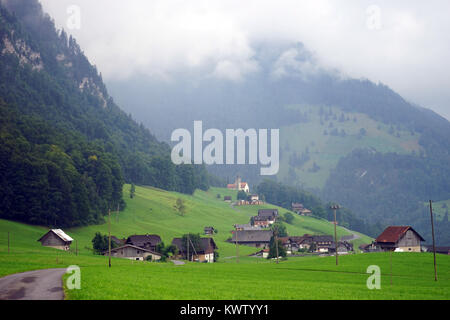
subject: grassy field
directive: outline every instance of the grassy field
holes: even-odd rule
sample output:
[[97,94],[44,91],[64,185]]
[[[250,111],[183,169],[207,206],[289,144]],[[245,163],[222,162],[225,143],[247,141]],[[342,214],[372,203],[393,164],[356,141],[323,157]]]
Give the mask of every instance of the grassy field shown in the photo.
[[[278,264],[264,259],[247,256],[256,249],[240,246],[240,263],[236,264],[234,245],[225,242],[234,223],[246,223],[258,208],[249,206],[232,208],[222,200],[217,199],[217,194],[226,195],[232,193],[227,190],[214,188],[207,192],[198,192],[192,197],[154,189],[137,187],[135,199],[127,199],[127,209],[118,216],[112,215],[112,233],[120,238],[132,234],[153,233],[160,234],[165,242],[186,232],[202,232],[204,226],[212,225],[220,231],[214,238],[220,249],[220,262],[215,264],[189,263],[178,267],[170,263],[139,262],[113,258],[113,267],[109,270],[106,257],[92,255],[90,242],[96,231],[107,232],[107,224],[66,230],[78,243],[79,255],[42,247],[37,240],[48,229],[0,220],[0,276],[24,271],[56,267],[65,268],[72,264],[80,266],[82,274],[82,290],[66,291],[67,299],[181,299],[185,300],[226,299],[450,299],[450,257],[438,256],[439,283],[433,281],[432,255],[428,254],[413,254],[405,253],[393,255],[393,286],[390,285],[389,269],[389,256],[385,254],[359,254],[340,257],[340,265],[336,267],[334,257],[313,257],[291,258]],[[313,218],[296,216],[293,225],[287,225],[290,235],[300,235],[304,233],[332,233],[333,227],[329,222]],[[369,265],[379,265],[382,272],[382,289],[373,291],[366,288],[366,270]],[[185,198],[188,208],[184,217],[180,215],[172,208],[178,197]],[[10,232],[10,253],[7,252],[7,236]],[[346,230],[339,228],[339,235],[349,234]],[[369,237],[363,236],[358,241],[371,241]],[[129,186],[124,189],[127,196]],[[287,211],[279,208],[281,213]]]

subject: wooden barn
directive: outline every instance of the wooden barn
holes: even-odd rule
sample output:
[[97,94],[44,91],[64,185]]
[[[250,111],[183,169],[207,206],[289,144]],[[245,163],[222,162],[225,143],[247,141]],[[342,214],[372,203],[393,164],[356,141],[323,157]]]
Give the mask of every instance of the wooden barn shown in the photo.
[[41,242],[42,246],[49,247],[61,250],[68,251],[70,248],[70,246],[73,241],[73,239],[60,229],[52,229],[42,236],[38,241]]
[[413,252],[421,252],[421,242],[426,240],[419,234],[410,226],[388,226],[376,239],[374,243],[376,247],[380,248],[383,251]]

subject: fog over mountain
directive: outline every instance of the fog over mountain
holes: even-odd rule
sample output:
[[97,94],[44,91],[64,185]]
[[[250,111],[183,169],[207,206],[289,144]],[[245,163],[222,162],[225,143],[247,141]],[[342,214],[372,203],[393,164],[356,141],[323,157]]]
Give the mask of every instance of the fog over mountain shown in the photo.
[[[257,43],[301,42],[315,54],[317,60],[324,68],[340,70],[345,75],[355,78],[365,78],[388,85],[408,100],[434,110],[448,119],[450,115],[450,104],[449,81],[450,62],[446,59],[450,44],[450,25],[446,13],[450,11],[450,3],[446,1],[421,2],[417,1],[282,1],[149,1],[135,0],[131,2],[103,0],[92,1],[80,0],[41,0],[45,10],[54,17],[58,26],[63,27],[77,38],[91,60],[98,66],[107,82],[142,74],[163,81],[172,81],[180,70],[194,71],[204,76],[216,77],[230,81],[242,81],[247,77],[260,71],[261,67],[255,60]],[[67,9],[73,5],[79,6],[81,17],[81,28],[68,30],[67,23],[71,16]]]

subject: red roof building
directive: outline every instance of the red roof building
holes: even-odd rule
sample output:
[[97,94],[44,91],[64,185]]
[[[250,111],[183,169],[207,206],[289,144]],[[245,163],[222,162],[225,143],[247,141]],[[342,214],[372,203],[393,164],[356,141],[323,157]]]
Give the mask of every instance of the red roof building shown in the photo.
[[375,245],[384,251],[412,252],[421,252],[421,241],[425,241],[422,236],[415,231],[411,226],[389,226],[377,237],[375,241]]

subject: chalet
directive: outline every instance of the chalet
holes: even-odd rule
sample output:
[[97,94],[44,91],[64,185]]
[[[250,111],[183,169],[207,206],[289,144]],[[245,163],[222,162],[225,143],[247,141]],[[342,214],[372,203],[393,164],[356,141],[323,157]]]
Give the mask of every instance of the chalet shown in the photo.
[[417,233],[412,227],[408,226],[388,226],[376,239],[374,244],[378,247],[383,251],[415,252],[421,252],[421,241],[425,241],[420,234]]
[[[146,249],[129,244],[125,244],[125,245],[117,248],[111,249],[111,256],[114,257],[127,259],[140,261],[149,260],[150,256],[152,261],[157,261],[161,259],[161,254],[158,253],[151,250]],[[106,251],[103,255],[108,255],[110,251]]]
[[60,229],[53,229],[49,231],[38,240],[37,241],[41,242],[42,246],[49,247],[61,250],[68,251],[70,248],[70,246],[73,241],[73,239]]
[[204,234],[207,235],[213,235],[215,231],[214,227],[205,227],[204,230]]
[[276,209],[261,209],[259,210],[258,211],[258,217],[263,218],[267,218],[271,224],[275,223],[277,218],[278,218],[278,210]]
[[309,249],[312,242],[312,236],[306,234],[303,236],[291,236],[287,237],[279,238],[282,242],[285,249],[288,254],[293,254],[301,249]]
[[224,196],[224,201],[227,202],[231,202],[232,201],[232,197],[230,196]]
[[250,195],[248,198],[248,199],[250,202],[254,202],[259,201],[259,195],[255,194],[257,195]]
[[267,228],[272,224],[275,222],[268,217],[253,216],[255,217],[252,217],[251,222],[252,226],[259,228]]
[[127,238],[126,243],[134,246],[146,249],[152,251],[156,251],[156,248],[158,244],[162,242],[160,236],[158,235],[152,235],[146,234],[148,235],[134,235]]
[[245,230],[241,231],[233,231],[233,235],[231,241],[231,242],[254,247],[259,248],[265,248],[263,249],[269,248],[271,237],[272,239],[273,233],[271,230]]
[[[190,247],[190,253],[189,255],[193,254],[192,257],[193,261],[210,263],[214,263],[214,251],[218,249],[213,239],[211,238],[201,238],[200,241],[199,248]],[[183,244],[181,238],[173,238],[172,244],[176,246],[178,250],[177,258],[183,259],[187,260],[187,254],[186,245]]]
[[298,214],[299,215],[306,216],[310,216],[312,215],[312,211],[308,210],[310,209],[305,208],[303,204],[299,203],[292,203],[291,205],[292,211]]
[[311,238],[311,245],[315,245],[315,252],[317,252],[326,253],[334,242],[333,237],[330,235],[313,235]]
[[250,191],[248,183],[244,182],[242,182],[240,177],[238,176],[234,184],[228,184],[227,187],[228,189],[233,190],[243,191],[247,193],[251,192]]

